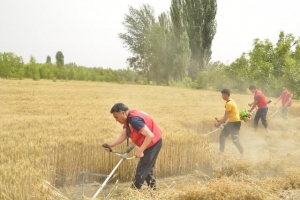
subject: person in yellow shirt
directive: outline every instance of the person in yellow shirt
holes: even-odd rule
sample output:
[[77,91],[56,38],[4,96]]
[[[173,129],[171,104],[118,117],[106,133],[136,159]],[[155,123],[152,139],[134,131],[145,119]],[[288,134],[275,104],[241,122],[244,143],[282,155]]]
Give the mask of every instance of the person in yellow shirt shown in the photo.
[[223,89],[221,92],[223,100],[225,100],[226,101],[225,106],[225,113],[223,117],[219,120],[217,120],[217,122],[214,127],[219,127],[220,125],[224,123],[228,120],[227,124],[225,125],[220,134],[219,138],[220,148],[220,152],[223,153],[225,148],[225,141],[227,136],[231,135],[232,140],[234,144],[238,149],[242,156],[243,154],[243,148],[239,139],[239,133],[241,125],[241,122],[238,108],[234,100],[230,98],[230,90],[228,89]]

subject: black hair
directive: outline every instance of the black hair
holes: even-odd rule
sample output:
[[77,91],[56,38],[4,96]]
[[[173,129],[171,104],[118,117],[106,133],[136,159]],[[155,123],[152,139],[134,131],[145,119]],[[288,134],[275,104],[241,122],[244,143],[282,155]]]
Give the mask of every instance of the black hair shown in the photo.
[[249,88],[249,90],[256,89],[256,86],[254,85],[250,85]]
[[121,103],[117,103],[111,108],[110,113],[117,112],[127,111],[128,109],[128,108],[125,104]]
[[230,90],[228,89],[224,89],[220,92],[223,94],[228,94],[226,95],[230,96]]

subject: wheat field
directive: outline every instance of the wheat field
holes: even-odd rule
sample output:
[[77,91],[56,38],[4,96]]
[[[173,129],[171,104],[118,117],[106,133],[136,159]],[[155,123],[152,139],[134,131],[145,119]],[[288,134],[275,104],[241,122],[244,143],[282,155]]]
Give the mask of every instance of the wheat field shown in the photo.
[[[0,199],[89,199],[100,186],[96,184],[86,187],[84,196],[80,185],[82,178],[81,172],[90,172],[100,174],[108,174],[120,158],[103,150],[101,144],[114,139],[120,134],[122,126],[116,122],[109,112],[114,103],[123,102],[131,109],[139,109],[151,115],[163,131],[163,147],[158,158],[155,171],[160,189],[154,192],[149,190],[133,191],[128,188],[134,175],[137,159],[124,161],[118,169],[116,174],[99,199],[268,199],[281,199],[295,194],[300,186],[299,153],[300,101],[294,101],[288,121],[283,121],[279,112],[269,119],[270,133],[266,134],[260,124],[258,136],[254,134],[251,121],[246,123],[243,122],[240,135],[242,144],[245,149],[245,155],[242,159],[229,138],[226,142],[225,155],[221,157],[217,154],[219,130],[208,136],[204,135],[214,130],[214,117],[223,117],[224,105],[220,92],[177,88],[161,86],[133,85],[92,82],[59,81],[55,82],[47,80],[34,81],[30,80],[0,80],[0,143]],[[230,96],[236,101],[239,108],[244,109],[253,98],[252,94],[234,94]],[[101,183],[104,178],[89,177],[87,181],[91,183]],[[123,151],[127,149],[126,142],[115,148],[116,151]],[[279,108],[270,105],[269,116]],[[278,97],[267,97],[274,100]],[[242,191],[235,194],[235,190]]]

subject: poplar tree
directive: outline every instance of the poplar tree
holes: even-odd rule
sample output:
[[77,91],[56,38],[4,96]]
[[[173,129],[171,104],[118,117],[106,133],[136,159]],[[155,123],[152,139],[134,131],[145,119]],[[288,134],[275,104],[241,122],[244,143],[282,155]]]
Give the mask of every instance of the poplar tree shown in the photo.
[[63,67],[64,65],[64,56],[62,52],[60,51],[59,50],[56,54],[56,65],[59,67]]
[[192,54],[191,57],[191,64],[189,70],[189,76],[193,79],[195,79],[199,71],[205,69],[211,58],[211,48],[213,39],[216,32],[216,20],[215,20],[217,9],[217,4],[216,0],[172,0],[170,11],[174,29],[175,34],[178,39],[181,35],[186,29],[189,39],[189,43]]
[[52,64],[51,63],[51,57],[48,55],[46,59],[46,63]]

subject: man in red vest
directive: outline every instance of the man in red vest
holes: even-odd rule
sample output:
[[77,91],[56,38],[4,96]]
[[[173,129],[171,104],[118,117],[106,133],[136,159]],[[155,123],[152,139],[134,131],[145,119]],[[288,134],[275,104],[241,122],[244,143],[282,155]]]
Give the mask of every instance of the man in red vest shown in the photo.
[[123,125],[123,129],[121,135],[113,141],[106,144],[111,148],[123,142],[130,137],[130,138],[134,144],[139,147],[136,153],[136,157],[140,158],[139,162],[137,166],[135,177],[132,187],[136,189],[140,189],[145,181],[147,182],[148,186],[154,190],[156,190],[156,181],[153,172],[156,160],[162,146],[162,132],[160,129],[149,115],[141,111],[135,110],[129,110],[127,106],[122,103],[116,103],[111,109],[110,113],[112,113],[117,122]]
[[253,103],[248,104],[252,107],[247,111],[251,113],[256,107],[257,105],[258,109],[256,112],[254,119],[254,124],[255,132],[257,133],[258,122],[260,118],[263,125],[267,132],[268,132],[268,125],[266,117],[267,116],[268,108],[268,103],[264,95],[261,91],[257,90],[256,86],[252,85],[249,88],[249,89],[254,95],[254,99]]
[[282,109],[283,119],[286,120],[288,116],[288,112],[290,107],[292,104],[292,102],[291,95],[286,86],[283,86],[282,88],[282,92],[280,96],[275,103],[275,107],[276,105],[276,104],[281,98],[282,102]]

